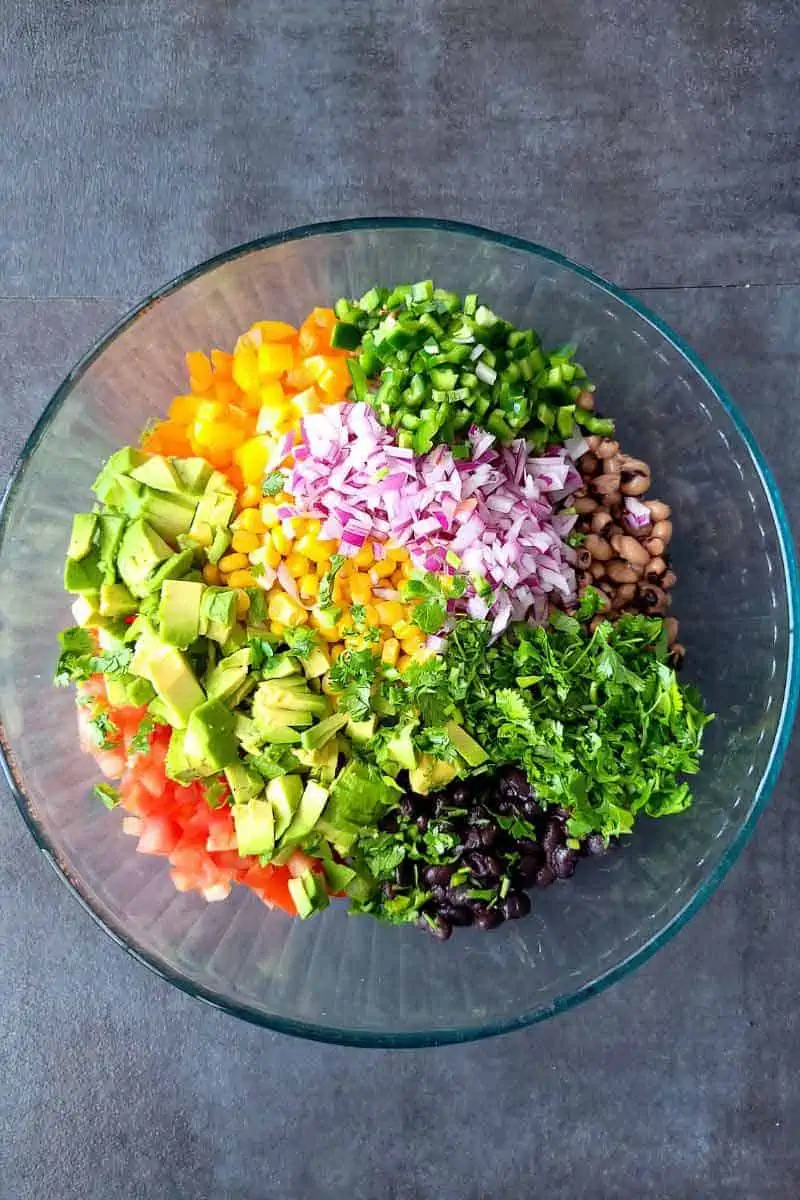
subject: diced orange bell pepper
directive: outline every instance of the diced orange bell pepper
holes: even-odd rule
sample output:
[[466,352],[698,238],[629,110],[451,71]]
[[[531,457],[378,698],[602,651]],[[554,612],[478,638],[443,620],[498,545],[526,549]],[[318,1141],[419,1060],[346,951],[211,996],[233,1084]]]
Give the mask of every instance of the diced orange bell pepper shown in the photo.
[[298,334],[297,328],[285,322],[273,320],[255,322],[254,328],[259,329],[261,333],[264,342],[285,342],[294,340]]

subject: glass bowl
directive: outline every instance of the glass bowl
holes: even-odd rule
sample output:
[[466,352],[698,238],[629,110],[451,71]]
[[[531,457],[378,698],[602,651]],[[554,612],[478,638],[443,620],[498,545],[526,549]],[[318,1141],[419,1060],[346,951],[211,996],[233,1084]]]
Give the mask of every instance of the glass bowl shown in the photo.
[[[798,695],[796,566],[783,505],[760,452],[729,398],[693,353],[658,318],[590,272],[541,247],[462,224],[401,219],[352,221],[302,228],[246,245],[189,271],[141,304],[82,359],[55,394],[26,447],[6,493],[0,535],[0,719],[6,773],[23,815],[42,850],[98,922],[135,957],[187,992],[253,1022],[306,1037],[357,1045],[414,1046],[470,1040],[527,1025],[565,1010],[632,970],[664,943],[713,892],[745,843],[775,782],[792,725]],[[86,508],[98,465],[117,445],[136,440],[144,424],[185,387],[183,355],[191,347],[229,346],[257,318],[300,320],[312,306],[363,292],[372,282],[391,283],[428,277],[458,292],[478,291],[495,310],[521,325],[534,325],[548,344],[576,341],[605,409],[616,418],[623,447],[653,464],[654,493],[673,505],[675,526],[676,612],[688,653],[686,675],[699,684],[716,719],[708,730],[703,770],[694,783],[696,802],[687,813],[660,821],[641,820],[629,845],[604,859],[584,861],[571,881],[537,893],[533,915],[488,934],[464,929],[444,945],[411,928],[386,928],[337,908],[305,924],[269,910],[243,888],[219,905],[174,892],[163,860],[140,856],[120,831],[121,817],[92,799],[93,763],[78,751],[72,694],[51,687],[58,630],[70,620],[60,578],[72,512]]]

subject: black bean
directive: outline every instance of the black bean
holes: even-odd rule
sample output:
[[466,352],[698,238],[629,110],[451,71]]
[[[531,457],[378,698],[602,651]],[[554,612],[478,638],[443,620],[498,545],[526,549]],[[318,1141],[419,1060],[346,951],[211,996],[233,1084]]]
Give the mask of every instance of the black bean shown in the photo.
[[501,794],[499,794],[493,806],[500,815],[508,815],[512,812],[513,806],[510,800],[505,797]]
[[542,810],[539,804],[536,800],[531,798],[523,802],[522,807],[523,814],[528,820],[532,820],[541,815]]
[[470,907],[475,903],[469,895],[470,890],[467,886],[462,884],[455,887],[448,887],[444,889],[443,901],[449,905],[455,907],[465,906]]
[[490,908],[484,905],[473,909],[473,914],[474,924],[480,928],[486,931],[496,928],[504,921],[504,914],[497,908]]
[[584,844],[588,854],[595,856],[601,856],[607,853],[608,848],[602,834],[596,833],[591,833],[586,839]]
[[396,886],[392,883],[387,881],[381,885],[381,893],[385,899],[390,900],[394,898],[397,892]]
[[427,887],[439,886],[444,887],[448,885],[454,869],[452,866],[444,865],[432,865],[426,867],[423,872],[423,878]]
[[420,832],[425,833],[428,828],[428,818],[425,816],[419,816],[416,821],[417,828]]
[[516,919],[526,916],[531,910],[531,903],[530,899],[526,893],[521,891],[511,891],[500,904],[505,918],[509,920]]
[[473,922],[473,913],[467,906],[455,906],[447,904],[440,906],[439,911],[440,915],[446,919],[453,926],[470,926]]
[[539,869],[536,876],[536,887],[546,887],[553,883],[556,877],[554,872],[548,864]]
[[486,811],[481,806],[474,806],[468,810],[467,820],[470,825],[474,825],[486,819],[487,815]]
[[430,914],[420,919],[419,925],[437,939],[443,941],[449,939],[452,933],[452,926],[450,922],[442,916],[438,914]]
[[494,827],[489,825],[477,826],[479,827],[472,826],[468,828],[464,844],[465,849],[471,850],[488,849],[492,847],[497,840],[498,834],[498,830]]
[[415,878],[414,865],[410,860],[406,859],[401,862],[395,870],[395,881],[401,887],[410,887],[414,884]]
[[516,869],[520,878],[523,882],[525,886],[532,886],[537,880],[538,873],[542,866],[542,857],[529,854],[522,857],[519,862]]
[[462,783],[453,788],[450,797],[450,802],[453,807],[459,807],[464,808],[468,806],[470,799],[470,793]]
[[564,845],[555,847],[550,858],[552,868],[556,876],[560,879],[566,879],[571,877],[574,873],[578,857],[578,852]]
[[547,853],[551,852],[564,843],[566,839],[566,834],[562,824],[556,817],[548,821],[542,840],[542,844]]
[[496,879],[502,874],[502,866],[494,856],[481,852],[473,851],[464,856],[464,865],[468,867],[472,874],[481,880]]
[[410,794],[406,793],[399,799],[399,808],[401,813],[408,818],[415,814],[415,804],[414,797]]
[[532,788],[524,772],[518,767],[510,766],[505,768],[502,773],[500,786],[502,792],[511,797],[522,800],[529,799],[532,794]]
[[380,821],[380,828],[386,832],[393,833],[397,831],[399,824],[399,815],[395,812],[390,812]]

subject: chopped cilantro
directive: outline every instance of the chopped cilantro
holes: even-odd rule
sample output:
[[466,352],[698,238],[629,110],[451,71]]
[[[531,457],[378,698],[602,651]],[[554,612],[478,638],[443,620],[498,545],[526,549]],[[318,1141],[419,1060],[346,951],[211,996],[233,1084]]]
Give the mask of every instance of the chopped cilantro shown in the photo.
[[425,599],[415,606],[411,619],[425,634],[436,634],[443,626],[447,613],[446,604],[440,599]]
[[134,754],[139,755],[147,754],[150,747],[150,736],[155,728],[155,720],[147,714],[140,722],[136,733],[132,739],[130,745],[130,749]]
[[582,594],[575,616],[578,621],[583,622],[590,620],[595,615],[603,611],[607,606],[607,598],[596,588],[589,585]]
[[285,490],[286,478],[283,472],[276,470],[267,474],[262,483],[262,494],[266,497],[272,497],[280,493]]
[[92,663],[95,648],[91,635],[83,628],[73,627],[59,633],[60,652],[55,673],[55,682],[57,686],[67,686],[72,682],[86,681],[93,672]]
[[107,711],[97,711],[90,719],[88,724],[92,739],[96,747],[101,750],[107,750],[115,748],[119,739],[119,730]]
[[107,809],[112,810],[119,805],[121,798],[118,789],[107,783],[101,783],[94,786],[93,793],[103,804]]
[[218,776],[206,782],[204,786],[205,799],[210,808],[215,809],[223,807],[226,802],[228,793],[227,787],[222,778]]
[[331,556],[329,568],[322,577],[320,581],[318,597],[318,603],[321,608],[327,608],[332,604],[334,583],[338,573],[346,561],[346,557],[341,554],[335,553]]
[[294,629],[288,628],[284,636],[290,654],[301,659],[307,658],[316,645],[316,633],[308,627],[299,627]]

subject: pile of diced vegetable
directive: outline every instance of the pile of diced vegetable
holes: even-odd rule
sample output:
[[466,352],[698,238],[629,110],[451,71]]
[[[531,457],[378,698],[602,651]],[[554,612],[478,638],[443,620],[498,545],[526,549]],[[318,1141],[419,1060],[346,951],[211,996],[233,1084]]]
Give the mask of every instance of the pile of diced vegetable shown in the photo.
[[578,465],[590,437],[609,436],[614,425],[586,402],[593,390],[570,345],[546,353],[534,331],[514,329],[472,295],[464,298],[423,281],[314,309],[299,328],[277,320],[258,322],[226,351],[187,353],[189,390],[173,399],[167,418],[106,461],[94,484],[95,507],[74,517],[64,584],[74,595],[74,625],[62,633],[57,683],[76,685],[80,739],[108,780],[95,790],[106,806],[124,808],[123,830],[137,837],[139,852],[166,856],[176,888],[221,901],[238,882],[291,914],[308,917],[342,894],[352,909],[392,922],[418,921],[442,937],[456,924],[492,925],[524,913],[543,822],[561,821],[558,844],[576,856],[592,837],[596,849],[629,832],[638,813],[665,815],[691,803],[684,775],[698,769],[704,715],[697,695],[674,676],[662,619],[638,614],[603,621],[604,596],[579,581],[575,496],[584,483]]

